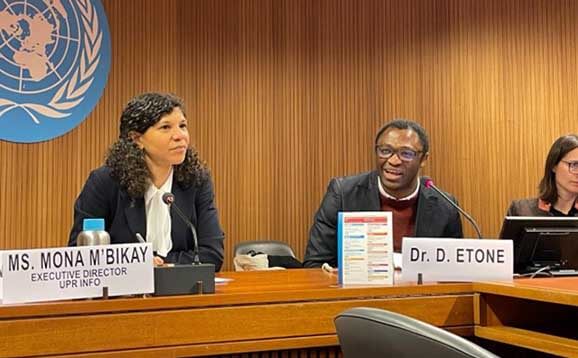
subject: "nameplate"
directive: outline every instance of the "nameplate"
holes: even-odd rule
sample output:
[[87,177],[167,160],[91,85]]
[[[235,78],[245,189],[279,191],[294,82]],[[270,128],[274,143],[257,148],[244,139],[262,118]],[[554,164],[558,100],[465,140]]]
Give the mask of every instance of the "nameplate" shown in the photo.
[[420,238],[403,238],[402,247],[402,281],[417,281],[420,273],[423,281],[453,281],[462,282],[485,281],[513,281],[513,251],[512,240],[499,240]]
[[71,247],[41,249],[0,251],[0,277],[2,281],[0,285],[1,299],[3,304],[101,297],[103,294],[103,288],[108,287],[108,295],[113,296],[150,293],[154,292],[152,247],[150,243]]
[[339,283],[343,285],[393,284],[394,269],[393,262],[392,229],[392,212],[339,212],[338,217],[338,265]]

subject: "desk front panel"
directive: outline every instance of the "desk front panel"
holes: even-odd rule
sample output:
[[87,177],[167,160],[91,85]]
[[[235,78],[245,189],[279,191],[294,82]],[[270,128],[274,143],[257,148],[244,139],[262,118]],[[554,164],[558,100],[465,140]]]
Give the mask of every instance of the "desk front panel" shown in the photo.
[[123,298],[106,300],[59,302],[25,305],[0,306],[0,356],[30,356],[84,353],[97,356],[122,353],[131,356],[155,355],[192,356],[331,346],[337,345],[333,320],[337,314],[349,308],[361,306],[382,308],[406,314],[465,335],[473,335],[473,295],[469,284],[442,284],[344,288],[336,286],[335,277],[317,270],[293,270],[284,272],[226,273],[221,275],[233,280],[219,286],[215,295],[135,298]]
[[475,306],[475,333],[477,337],[557,355],[562,356],[578,356],[578,329],[576,323],[578,319],[578,277],[560,278],[519,279],[511,283],[474,283],[473,288],[476,293],[474,302]]

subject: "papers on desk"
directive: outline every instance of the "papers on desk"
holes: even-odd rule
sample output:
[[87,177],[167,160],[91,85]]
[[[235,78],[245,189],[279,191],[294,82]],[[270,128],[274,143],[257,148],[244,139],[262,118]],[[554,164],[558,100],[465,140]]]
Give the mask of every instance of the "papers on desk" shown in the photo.
[[402,265],[403,259],[402,253],[393,253],[393,262],[394,268],[400,270],[402,269]]
[[215,283],[218,284],[227,283],[233,281],[233,279],[229,278],[215,277]]
[[394,269],[393,260],[392,212],[339,212],[338,217],[338,254],[339,282],[344,285],[359,284],[393,284]]
[[2,302],[3,298],[3,278],[2,269],[3,267],[2,262],[2,258],[4,256],[0,254],[0,302]]

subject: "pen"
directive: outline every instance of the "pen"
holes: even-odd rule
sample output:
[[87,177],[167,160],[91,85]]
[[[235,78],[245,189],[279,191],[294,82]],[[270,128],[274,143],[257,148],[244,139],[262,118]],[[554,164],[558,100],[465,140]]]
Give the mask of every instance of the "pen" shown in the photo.
[[145,243],[145,241],[141,234],[137,232],[136,235],[136,237],[140,244],[141,243]]

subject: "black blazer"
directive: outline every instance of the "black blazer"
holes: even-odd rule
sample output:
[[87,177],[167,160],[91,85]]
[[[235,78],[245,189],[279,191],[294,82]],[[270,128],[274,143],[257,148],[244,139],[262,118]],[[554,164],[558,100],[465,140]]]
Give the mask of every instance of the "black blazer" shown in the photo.
[[[314,222],[310,230],[309,239],[304,260],[304,267],[320,267],[324,262],[336,267],[337,263],[337,241],[336,232],[338,211],[381,211],[380,195],[377,181],[379,176],[376,170],[353,176],[334,178],[330,181],[327,191],[314,218]],[[452,237],[459,238],[463,237],[462,227],[459,212],[444,199],[432,189],[427,188],[422,180],[419,191],[415,225],[414,237]],[[448,194],[453,201],[457,203],[456,199]]]
[[[126,191],[122,189],[117,181],[110,176],[111,169],[104,166],[92,171],[74,205],[74,223],[70,233],[68,245],[75,246],[78,233],[82,230],[83,218],[105,218],[106,231],[110,234],[111,243],[137,243],[136,233],[140,233],[146,239],[146,216],[144,198],[133,199]],[[216,271],[220,270],[224,255],[224,248],[223,244],[224,234],[219,224],[217,210],[214,203],[213,187],[210,179],[197,186],[193,185],[185,188],[175,181],[172,188],[176,204],[190,220],[197,230],[200,259],[202,263],[214,263]],[[194,243],[191,231],[185,223],[171,210],[172,229],[171,234],[173,246],[166,258],[165,262],[182,263],[192,263]]]
[[[554,214],[550,212],[552,205],[538,198],[527,198],[512,201],[505,216],[554,216]],[[568,215],[573,216],[578,216],[578,201],[577,200],[573,208]]]

